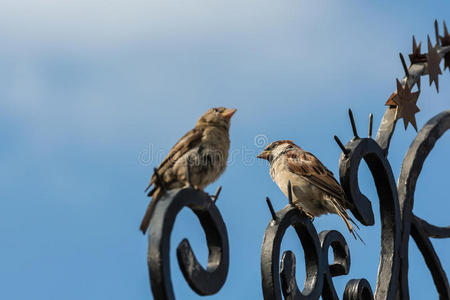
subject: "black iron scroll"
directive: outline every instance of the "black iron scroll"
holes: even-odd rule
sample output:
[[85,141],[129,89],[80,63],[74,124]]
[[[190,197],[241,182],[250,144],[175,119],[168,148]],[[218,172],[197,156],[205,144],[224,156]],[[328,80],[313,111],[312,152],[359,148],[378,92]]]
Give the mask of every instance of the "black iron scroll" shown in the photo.
[[[371,205],[365,196],[360,192],[358,184],[358,169],[362,159],[364,159],[368,166],[374,179],[380,204],[381,228],[381,244],[380,263],[379,267],[375,293],[375,299],[394,299],[398,283],[397,280],[399,272],[400,260],[400,245],[401,241],[400,232],[401,221],[396,187],[394,177],[389,163],[384,154],[382,149],[375,140],[368,138],[358,138],[357,134],[345,147],[349,153],[341,155],[340,164],[340,177],[342,186],[348,198],[353,204],[352,212],[359,221],[363,224],[369,226],[374,224],[373,213]],[[349,111],[352,127],[356,128],[351,111]]]
[[[450,299],[450,288],[447,276],[429,238],[450,238],[450,227],[440,227],[432,225],[412,213],[416,183],[424,162],[436,142],[450,127],[450,111],[444,111],[425,124],[411,145],[404,159],[397,187],[387,158],[390,144],[398,117],[398,102],[387,101],[388,107],[383,117],[375,139],[372,139],[373,118],[370,114],[368,138],[359,138],[351,110],[349,114],[354,137],[346,146],[335,136],[336,141],[342,151],[339,170],[341,184],[349,201],[353,204],[352,213],[363,224],[371,227],[374,223],[374,215],[371,203],[361,192],[358,185],[358,169],[362,159],[366,162],[374,179],[380,204],[381,228],[381,253],[375,292],[374,296],[366,279],[349,280],[342,299],[409,299],[408,280],[408,254],[409,236],[412,236],[423,256],[433,278],[440,299]],[[331,280],[333,276],[348,274],[350,265],[350,255],[344,239],[339,233],[334,231],[317,234],[309,219],[291,205],[276,214],[268,200],[272,216],[272,220],[266,230],[262,251],[262,279],[264,299],[279,300],[283,294],[286,299],[317,299],[321,296],[325,299],[338,299]],[[430,75],[430,83],[434,82],[438,90],[439,61],[444,58],[446,67],[450,67],[450,36],[444,22],[444,36],[439,35],[437,20],[435,22],[436,43],[433,47],[428,37],[429,53],[420,54],[420,48],[413,37],[413,53],[409,55],[412,64],[408,68],[402,54],[399,55],[406,74],[401,83],[408,90],[417,85],[420,91],[420,76]],[[293,226],[302,244],[305,253],[306,269],[306,282],[301,292],[295,280],[295,255],[289,251],[283,254],[280,267],[279,260],[281,241],[288,226]],[[327,249],[331,245],[335,254],[334,264],[328,265]],[[415,127],[415,119],[407,119],[405,125],[410,121]],[[398,95],[399,90],[392,95]]]
[[227,276],[229,264],[229,250],[228,237],[225,225],[220,213],[213,200],[204,192],[190,188],[168,190],[157,203],[150,225],[148,256],[148,265],[152,292],[155,300],[175,300],[170,272],[170,238],[176,217],[183,207],[188,207],[196,214],[205,233],[209,251],[208,264],[206,270],[198,262],[186,238],[177,246],[177,258],[181,270],[190,287],[199,295],[210,295],[218,292],[224,284]]
[[[349,201],[353,203],[352,212],[360,222],[368,226],[373,225],[373,213],[370,201],[360,192],[358,184],[358,168],[363,158],[367,164],[375,181],[380,204],[380,212],[382,225],[380,263],[375,292],[375,299],[409,299],[408,280],[408,254],[409,236],[412,236],[423,256],[433,278],[440,299],[450,299],[450,291],[448,278],[429,238],[450,238],[450,227],[439,227],[430,224],[412,213],[416,183],[424,162],[436,142],[450,127],[450,110],[441,113],[426,123],[411,145],[405,157],[399,179],[398,187],[396,187],[390,165],[386,158],[388,146],[383,150],[376,141],[370,138],[358,138],[351,110],[349,113],[355,137],[345,146],[335,137],[343,152],[340,161],[340,179]],[[262,279],[264,299],[279,300],[282,293],[285,298],[294,300],[305,299],[338,299],[332,281],[332,277],[349,274],[350,254],[346,243],[342,235],[336,231],[327,231],[317,234],[309,218],[291,205],[275,214],[269,200],[268,203],[273,217],[266,231],[262,251]],[[294,226],[305,253],[306,271],[306,279],[302,292],[298,288],[295,278],[295,256],[291,251],[287,251],[282,255],[280,268],[279,260],[281,243],[285,232],[289,226]],[[373,299],[372,291],[368,282],[364,279],[349,281],[345,289],[343,299]],[[334,263],[329,265],[327,253],[330,245],[334,253]],[[389,145],[389,137],[384,141]],[[386,134],[393,136],[387,130]]]
[[439,114],[426,123],[424,127],[420,130],[410,147],[404,159],[399,179],[398,191],[403,223],[401,258],[401,264],[402,264],[400,277],[401,287],[401,299],[409,299],[408,280],[408,255],[409,235],[411,234],[423,256],[433,278],[440,299],[450,299],[450,291],[448,279],[439,259],[429,238],[450,238],[450,227],[439,227],[431,225],[413,214],[412,210],[414,202],[414,194],[417,180],[421,171],[426,158],[431,151],[437,141],[450,127],[450,109]]
[[[263,291],[264,299],[281,300],[283,295],[285,299],[294,300],[319,299],[320,295],[324,300],[339,300],[333,284],[332,277],[348,274],[350,269],[350,255],[348,246],[343,236],[338,231],[323,231],[318,235],[310,219],[295,207],[289,206],[277,213],[267,228],[262,248],[261,265]],[[280,262],[280,248],[283,237],[286,231],[290,226],[294,228],[300,240],[305,253],[306,273],[306,279],[301,292],[295,278],[296,267],[295,254],[289,250],[284,252]],[[370,300],[374,298],[369,283],[364,279],[350,280],[345,287],[344,299],[351,300]],[[331,265],[328,261],[328,253],[330,246],[333,251],[334,260]]]
[[[338,231],[327,231],[317,234],[310,220],[291,205],[276,214],[272,213],[272,220],[267,228],[262,248],[262,258],[261,262],[264,299],[276,300],[281,299],[281,293],[288,299],[317,299],[321,296],[325,299],[338,299],[331,277],[348,274],[350,267],[350,254],[344,238]],[[360,222],[369,226],[374,224],[374,216],[370,201],[360,192],[357,179],[359,164],[363,158],[368,165],[375,182],[380,203],[380,209],[382,226],[380,264],[375,294],[375,299],[395,299],[400,262],[400,214],[396,187],[393,174],[389,163],[385,157],[383,150],[372,138],[362,138],[358,136],[352,113],[349,109],[349,114],[354,137],[345,147],[336,136],[336,141],[343,151],[340,161],[340,174],[341,182],[349,201],[353,204],[352,211]],[[305,253],[306,271],[306,280],[302,293],[298,288],[295,278],[295,255],[291,252],[285,252],[281,260],[281,271],[278,263],[282,239],[286,230],[289,226],[293,226],[302,244]],[[372,291],[366,279],[350,280],[345,289],[344,299],[373,299]],[[328,250],[331,245],[334,253],[334,263],[329,266],[328,257]],[[372,128],[372,120],[368,127]]]

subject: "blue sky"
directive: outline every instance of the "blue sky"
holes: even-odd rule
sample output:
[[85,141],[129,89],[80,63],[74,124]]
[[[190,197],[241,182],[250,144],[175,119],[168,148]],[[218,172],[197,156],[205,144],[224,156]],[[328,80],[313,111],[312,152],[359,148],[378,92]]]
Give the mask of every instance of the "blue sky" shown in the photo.
[[[433,36],[433,19],[450,21],[450,3],[446,1],[319,1],[127,1],[107,1],[3,0],[0,15],[0,234],[2,239],[0,261],[1,299],[151,299],[146,262],[147,239],[137,229],[148,201],[143,191],[154,167],[203,112],[214,105],[239,108],[232,121],[231,134],[233,157],[225,174],[206,190],[213,191],[219,184],[224,186],[218,204],[228,228],[231,256],[229,275],[223,290],[208,299],[262,299],[259,260],[264,231],[270,218],[264,197],[270,196],[277,210],[288,202],[270,178],[267,163],[253,159],[261,147],[255,144],[255,137],[263,135],[269,141],[288,138],[315,154],[337,175],[340,151],[332,138],[336,134],[345,142],[352,137],[346,110],[352,107],[361,136],[367,131],[368,114],[373,112],[376,129],[385,110],[384,103],[395,88],[395,79],[404,76],[397,53],[410,53],[412,34],[425,43],[427,34]],[[427,160],[417,186],[414,212],[435,225],[448,225],[447,177],[449,140],[444,136]],[[365,277],[375,286],[379,254],[379,219],[375,226],[359,231],[368,245],[353,240],[337,216],[326,216],[314,220],[317,230],[336,229],[343,233],[350,247],[352,263],[350,274],[334,280],[339,295],[349,279]],[[450,104],[450,78],[447,70],[440,78],[440,94],[423,78],[417,121],[419,127]],[[410,243],[410,281],[412,299],[437,298],[431,277],[415,245]],[[184,210],[177,221],[172,238],[173,249],[183,237],[188,237],[200,261],[207,262],[207,251],[204,236],[194,214]],[[399,173],[402,159],[416,132],[410,127],[406,132],[399,125],[394,135],[389,157],[395,176]],[[185,282],[172,255],[173,282],[177,299],[198,299]],[[360,184],[378,211],[375,189],[367,168],[362,166]],[[433,241],[445,268],[450,271],[450,241]],[[290,230],[282,247],[303,255],[299,244]],[[297,275],[301,279],[305,277],[299,263]]]

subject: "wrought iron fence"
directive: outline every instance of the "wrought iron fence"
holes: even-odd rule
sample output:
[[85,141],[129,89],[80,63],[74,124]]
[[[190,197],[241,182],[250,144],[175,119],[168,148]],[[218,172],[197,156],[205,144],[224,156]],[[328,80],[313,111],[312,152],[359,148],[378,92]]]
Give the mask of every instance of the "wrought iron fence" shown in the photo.
[[[374,214],[370,200],[360,190],[358,184],[358,169],[363,158],[368,166],[374,179],[380,204],[381,230],[381,254],[377,280],[374,294],[367,279],[353,279],[348,282],[344,291],[343,299],[409,299],[408,276],[408,253],[409,237],[412,236],[422,254],[431,273],[440,299],[450,299],[450,291],[448,279],[429,238],[450,238],[450,227],[440,227],[432,225],[418,217],[412,212],[416,183],[425,160],[437,141],[450,127],[450,109],[431,118],[418,133],[407,152],[403,161],[397,185],[388,158],[389,145],[398,120],[403,117],[405,129],[410,122],[416,129],[415,114],[418,110],[416,104],[420,91],[420,77],[428,74],[430,85],[434,82],[438,91],[438,77],[441,73],[440,62],[444,58],[444,70],[450,67],[450,37],[444,22],[444,34],[439,35],[437,20],[435,26],[436,44],[433,46],[428,36],[428,52],[422,54],[413,36],[413,51],[409,56],[411,63],[408,68],[402,54],[400,58],[406,74],[401,81],[397,80],[397,89],[386,102],[388,106],[380,125],[375,139],[372,138],[372,114],[369,118],[369,133],[367,138],[360,138],[350,109],[349,115],[354,137],[345,145],[335,136],[335,140],[342,150],[339,165],[340,181],[348,199],[353,205],[352,213],[364,226],[373,226]],[[263,297],[267,300],[292,299],[339,299],[333,284],[333,277],[350,273],[350,250],[344,238],[337,230],[323,231],[318,234],[310,219],[292,205],[275,212],[268,197],[267,201],[272,217],[265,232],[261,253],[261,268]],[[226,226],[215,203],[220,189],[212,199],[204,193],[189,187],[167,191],[159,201],[150,224],[148,258],[148,265],[152,292],[155,300],[174,300],[169,261],[171,232],[177,215],[183,207],[188,207],[196,214],[205,233],[209,251],[208,262],[206,269],[199,264],[186,238],[177,246],[177,258],[182,274],[192,289],[199,295],[210,295],[218,292],[225,283],[229,265],[229,247]],[[294,252],[286,251],[280,256],[280,249],[284,234],[290,226],[294,228],[303,247],[306,264],[306,279],[301,292],[297,284],[295,276],[296,263]],[[331,246],[334,256],[332,264],[328,260],[328,252]],[[416,84],[418,92],[411,91]]]

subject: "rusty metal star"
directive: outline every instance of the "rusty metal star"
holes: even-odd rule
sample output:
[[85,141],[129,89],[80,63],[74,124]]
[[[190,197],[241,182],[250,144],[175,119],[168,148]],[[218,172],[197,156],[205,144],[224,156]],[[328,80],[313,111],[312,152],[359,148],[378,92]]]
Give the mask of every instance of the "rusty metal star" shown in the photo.
[[385,104],[387,106],[397,106],[397,101],[396,103],[395,98],[397,98],[397,92],[393,92],[388,99]]
[[443,73],[442,72],[439,65],[441,60],[441,57],[438,52],[439,44],[438,42],[433,48],[430,38],[428,35],[428,51],[427,56],[428,70],[430,87],[432,84],[432,82],[435,82],[435,85],[438,92],[439,92],[439,84],[438,80],[439,78],[438,76]]
[[420,91],[415,92],[411,94],[411,90],[406,83],[404,87],[397,78],[397,95],[391,99],[397,104],[395,116],[395,120],[403,118],[405,130],[410,122],[417,132],[417,127],[416,123],[415,114],[421,110],[416,106],[420,92]]
[[[448,32],[445,21],[443,23],[444,31],[444,35],[440,37],[441,44],[443,47],[448,46],[450,46],[450,35]],[[444,70],[446,70],[448,68],[450,72],[450,52],[444,56]]]
[[421,77],[418,77],[416,84],[419,91],[421,90]]

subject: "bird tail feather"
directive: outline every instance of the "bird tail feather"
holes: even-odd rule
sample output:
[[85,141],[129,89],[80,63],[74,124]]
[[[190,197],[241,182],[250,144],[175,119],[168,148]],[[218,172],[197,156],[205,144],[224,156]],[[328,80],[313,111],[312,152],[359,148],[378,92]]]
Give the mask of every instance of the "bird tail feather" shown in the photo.
[[[153,184],[153,182],[151,181],[144,191],[145,192],[147,192],[149,189]],[[153,190],[156,188],[152,189]]]
[[151,218],[153,214],[158,200],[159,200],[160,196],[159,188],[154,188],[153,190],[149,192],[150,197],[151,196],[153,195],[152,199],[147,207],[146,211],[140,225],[140,229],[144,235],[148,229],[151,219]]
[[[155,186],[153,189],[149,191],[147,195],[148,197],[152,197],[154,193],[155,193],[157,188]],[[144,191],[146,192],[148,189],[148,188]]]
[[[349,231],[354,237],[355,239],[359,239],[364,245],[365,243],[364,241],[355,229],[359,229],[358,225],[354,222],[354,220],[350,217],[345,209],[337,202],[335,198],[331,197],[330,197],[331,202],[334,207],[337,214],[342,218],[346,225]],[[354,228],[352,224],[351,224],[352,222],[355,226]]]

